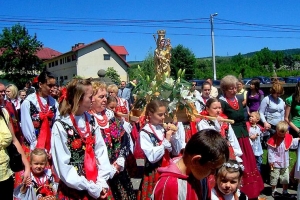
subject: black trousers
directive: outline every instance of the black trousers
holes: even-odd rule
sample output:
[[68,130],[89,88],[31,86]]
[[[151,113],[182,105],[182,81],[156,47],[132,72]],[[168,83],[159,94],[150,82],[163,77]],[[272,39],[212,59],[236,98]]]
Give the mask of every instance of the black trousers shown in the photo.
[[12,200],[13,198],[14,182],[12,175],[9,179],[2,181],[0,181],[0,193],[1,199],[6,200]]

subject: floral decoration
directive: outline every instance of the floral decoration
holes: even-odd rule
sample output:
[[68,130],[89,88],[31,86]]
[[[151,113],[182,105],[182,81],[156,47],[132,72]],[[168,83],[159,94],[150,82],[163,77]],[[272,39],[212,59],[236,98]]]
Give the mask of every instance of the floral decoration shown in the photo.
[[173,115],[178,109],[181,110],[185,108],[191,113],[193,113],[193,108],[190,106],[195,104],[196,99],[190,91],[191,83],[185,80],[184,81],[185,70],[180,69],[177,73],[177,79],[170,78],[168,73],[163,74],[163,76],[155,76],[151,81],[149,76],[144,73],[138,65],[139,75],[139,82],[133,91],[137,99],[137,100],[134,106],[135,109],[144,109],[147,103],[154,99],[157,99],[169,102],[168,107],[168,114]]

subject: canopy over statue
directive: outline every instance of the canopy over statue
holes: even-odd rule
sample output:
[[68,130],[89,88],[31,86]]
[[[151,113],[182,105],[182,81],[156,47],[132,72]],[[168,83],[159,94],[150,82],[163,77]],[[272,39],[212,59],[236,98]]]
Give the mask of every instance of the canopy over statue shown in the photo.
[[166,31],[164,30],[157,30],[158,38],[156,39],[156,35],[153,35],[157,46],[154,52],[154,60],[156,72],[156,74],[159,78],[162,74],[167,74],[167,76],[170,76],[171,69],[170,67],[171,53],[172,45],[171,47],[171,42],[169,38],[166,39],[165,37]]

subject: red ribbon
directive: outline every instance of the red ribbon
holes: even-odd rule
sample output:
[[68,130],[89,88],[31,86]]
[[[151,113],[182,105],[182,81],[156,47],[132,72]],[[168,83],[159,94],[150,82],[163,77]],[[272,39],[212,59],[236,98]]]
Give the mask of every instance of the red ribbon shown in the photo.
[[[82,140],[85,144],[86,146],[84,158],[84,167],[87,180],[91,180],[95,182],[96,182],[98,174],[98,170],[96,162],[96,159],[93,147],[94,143],[95,145],[95,140],[93,136],[91,134],[90,127],[86,113],[84,113],[85,115],[85,119],[86,129],[87,131],[83,133],[78,127],[74,117],[73,114],[70,114],[70,118],[75,128],[80,136]],[[89,135],[89,136],[85,138],[85,137],[88,133]]]
[[91,136],[87,136],[85,144],[86,144],[86,148],[84,158],[84,167],[86,174],[86,178],[89,180],[93,180],[91,181],[96,182],[98,174],[98,170],[96,162],[95,155],[93,147],[93,145],[95,142],[94,138]]
[[161,167],[164,167],[169,166],[170,162],[170,153],[166,148],[165,151],[162,161],[162,163]]
[[61,92],[61,94],[59,98],[59,103],[60,103],[65,99],[67,98],[67,90],[65,86],[64,88],[62,88],[60,92]]
[[39,115],[40,119],[42,122],[40,130],[40,134],[37,141],[37,148],[41,148],[46,149],[49,153],[51,146],[51,134],[49,122],[49,119],[51,119],[54,117],[54,113],[50,110],[46,111],[48,112],[39,112]]

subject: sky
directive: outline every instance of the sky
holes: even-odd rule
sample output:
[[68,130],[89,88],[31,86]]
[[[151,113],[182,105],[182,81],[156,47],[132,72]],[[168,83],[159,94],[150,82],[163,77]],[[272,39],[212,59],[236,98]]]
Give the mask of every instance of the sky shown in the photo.
[[45,47],[49,47],[62,53],[68,52],[74,44],[82,42],[87,44],[103,38],[111,45],[120,45],[125,47],[128,52],[127,61],[142,61],[157,47],[153,35],[159,30],[166,30],[166,37],[171,39],[172,46],[182,45],[192,51],[197,58],[212,56],[211,30],[210,14],[218,13],[213,19],[215,51],[215,56],[230,56],[258,51],[266,47],[272,50],[279,50],[299,48],[300,38],[300,0],[294,0],[285,1],[279,0],[247,0],[229,0],[225,1],[217,0],[185,0],[161,1],[153,0],[149,1],[143,0],[137,1],[131,0],[123,1],[119,0],[111,1],[104,0],[96,1],[92,0],[88,1],[28,0],[29,1],[12,0],[8,1],[0,1],[0,31],[5,27],[9,28],[18,23],[25,26],[28,30],[30,35],[36,34],[39,41],[43,43]]

